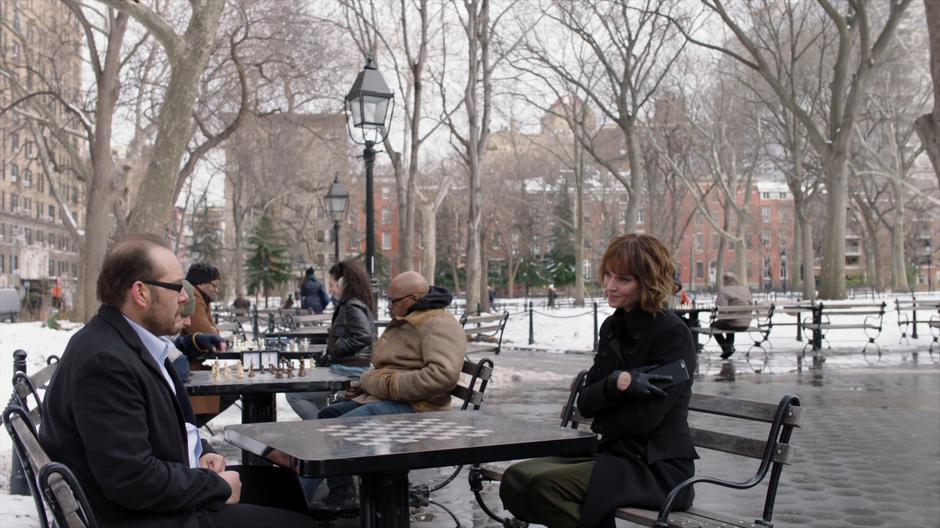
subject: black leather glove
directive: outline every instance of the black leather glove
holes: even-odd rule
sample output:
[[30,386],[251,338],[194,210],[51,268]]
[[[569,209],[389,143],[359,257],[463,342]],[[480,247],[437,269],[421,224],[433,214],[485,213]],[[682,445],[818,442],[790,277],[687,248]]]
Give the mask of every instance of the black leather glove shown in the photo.
[[666,397],[666,392],[654,383],[659,382],[668,383],[673,381],[673,376],[669,375],[655,374],[650,374],[646,373],[646,367],[629,371],[631,377],[631,381],[624,393],[633,397],[644,399],[652,397]]
[[211,352],[213,348],[217,348],[222,344],[222,339],[218,334],[204,333],[193,333],[195,334],[183,335],[176,338],[174,342],[175,346],[187,356],[191,360],[198,360],[207,353]]

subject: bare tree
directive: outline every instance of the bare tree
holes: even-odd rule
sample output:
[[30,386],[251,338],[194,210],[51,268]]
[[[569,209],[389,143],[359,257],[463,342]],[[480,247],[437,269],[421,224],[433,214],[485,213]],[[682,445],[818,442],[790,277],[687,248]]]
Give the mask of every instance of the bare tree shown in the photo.
[[[834,299],[845,298],[845,238],[848,183],[847,163],[854,135],[854,128],[870,78],[883,56],[911,0],[894,0],[889,5],[884,17],[872,1],[854,0],[847,3],[844,10],[827,0],[816,0],[815,4],[804,3],[806,10],[795,9],[798,3],[793,0],[727,4],[724,0],[703,0],[702,5],[715,14],[732,34],[736,45],[705,42],[683,28],[684,35],[690,41],[730,57],[758,73],[806,131],[810,143],[822,161],[826,184],[829,215],[823,248],[821,297]],[[819,74],[828,76],[828,100],[816,101],[808,109],[803,94],[775,67],[792,48],[778,45],[770,36],[779,31],[781,18],[793,14],[800,16],[816,16],[821,13],[824,19],[810,40],[801,42],[797,49],[811,48],[816,54],[807,53],[806,59],[819,65]],[[834,50],[826,41],[831,35],[837,35]],[[883,18],[880,31],[873,26]]]

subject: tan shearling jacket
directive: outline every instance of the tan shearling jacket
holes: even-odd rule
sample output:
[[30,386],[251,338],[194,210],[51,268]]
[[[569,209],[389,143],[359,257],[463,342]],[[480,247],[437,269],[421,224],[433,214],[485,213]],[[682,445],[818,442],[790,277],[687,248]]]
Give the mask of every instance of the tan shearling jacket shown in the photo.
[[459,379],[466,349],[466,337],[463,329],[455,317],[444,309],[430,309],[410,313],[404,317],[394,319],[373,347],[372,362],[374,368],[361,375],[361,388],[363,393],[354,400],[362,404],[388,400],[408,402],[416,412],[445,411],[451,408],[449,392],[455,387]]

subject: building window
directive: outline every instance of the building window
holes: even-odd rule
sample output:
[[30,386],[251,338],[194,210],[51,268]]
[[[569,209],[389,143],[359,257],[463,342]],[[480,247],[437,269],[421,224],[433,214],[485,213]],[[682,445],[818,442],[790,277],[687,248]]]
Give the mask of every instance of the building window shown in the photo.
[[32,233],[32,229],[30,227],[26,227],[25,230],[26,245],[32,245],[33,241]]
[[18,271],[19,267],[18,266],[18,256],[16,255],[11,255],[11,263],[10,267],[12,272],[14,273]]
[[762,231],[761,236],[761,245],[764,247],[770,247],[771,245],[771,236],[770,232],[766,231]]
[[25,187],[30,188],[32,187],[32,174],[30,170],[29,169],[25,169],[23,173],[23,178]]
[[388,208],[382,208],[381,213],[381,223],[384,224],[390,224],[391,222],[391,210]]
[[382,232],[382,250],[392,250],[392,234],[389,232]]
[[48,274],[50,277],[55,276],[55,270],[56,270],[55,266],[56,262],[52,259],[51,258],[48,262]]
[[763,223],[767,224],[771,223],[772,213],[772,209],[769,207],[762,207],[761,210],[762,219]]
[[17,212],[17,211],[19,207],[19,202],[18,195],[14,193],[11,193],[10,202],[10,207],[12,212]]
[[646,213],[645,208],[640,208],[639,210],[638,208],[637,218],[637,222],[645,224],[646,222]]
[[699,252],[703,251],[704,247],[704,235],[701,233],[696,233],[694,237],[695,245],[695,252]]
[[11,150],[15,156],[15,154],[19,147],[19,135],[18,133],[15,133],[11,134]]
[[55,206],[49,204],[48,209],[48,217],[50,221],[54,221],[55,219]]
[[391,199],[390,198],[390,187],[384,185],[381,189],[381,198],[383,201]]
[[771,199],[771,193],[769,192],[762,192],[761,194],[761,198],[767,200]]
[[18,181],[19,173],[19,169],[18,165],[14,163],[15,164],[11,164],[11,171],[10,169],[11,181],[14,182],[14,183]]
[[704,263],[702,262],[696,262],[696,270],[695,274],[696,278],[700,279],[704,278]]
[[5,273],[5,255],[1,254],[0,255],[0,273]]
[[763,279],[767,280],[771,279],[772,272],[771,261],[771,256],[763,256]]
[[745,238],[746,247],[748,250],[753,249],[752,235],[751,234],[747,234],[746,233]]

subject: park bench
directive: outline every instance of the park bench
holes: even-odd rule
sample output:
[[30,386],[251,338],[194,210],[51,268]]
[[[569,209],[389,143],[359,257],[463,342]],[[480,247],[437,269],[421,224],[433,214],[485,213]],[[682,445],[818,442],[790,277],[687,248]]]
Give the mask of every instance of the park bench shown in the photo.
[[[753,344],[747,352],[749,358],[751,349],[758,348],[763,349],[763,343],[769,343],[768,338],[773,325],[772,319],[775,307],[773,303],[768,304],[758,304],[734,306],[717,306],[709,311],[710,317],[707,325],[689,327],[696,336],[696,343],[698,334],[706,335],[710,338],[716,334],[737,333],[748,334]],[[735,329],[712,328],[711,324],[722,321],[731,321],[745,318],[750,318],[752,322],[747,328]]]
[[46,511],[48,507],[57,528],[97,528],[98,525],[85,495],[75,476],[65,465],[52,461],[39,443],[36,428],[32,423],[30,413],[16,404],[7,407],[3,414],[3,423],[13,442],[14,450],[24,470],[30,490],[35,502],[41,528],[46,528],[50,526]]
[[468,343],[466,353],[493,352],[498,355],[500,353],[503,334],[509,315],[508,311],[503,312],[477,315],[464,314],[460,317],[460,322],[464,329]]
[[[795,456],[795,449],[789,442],[794,428],[800,426],[802,410],[798,398],[793,395],[785,395],[778,404],[693,393],[689,406],[691,436],[696,447],[728,454],[744,459],[756,459],[761,461],[754,475],[745,481],[735,482],[711,476],[694,476],[672,490],[667,501],[659,511],[624,507],[616,510],[616,517],[637,524],[658,528],[698,528],[772,527],[773,510],[782,472]],[[768,478],[761,517],[755,521],[709,512],[697,505],[687,511],[670,511],[672,500],[685,488],[692,485],[711,484],[739,490],[748,489],[759,484]],[[500,481],[504,470],[489,466],[474,466],[469,474],[470,487],[485,513],[505,526],[517,526],[518,521],[500,518],[484,502],[481,495],[483,481]],[[582,371],[575,378],[571,385],[568,399],[561,412],[561,426],[575,428],[590,426],[591,420],[581,416],[577,409],[577,401],[588,371]],[[727,431],[742,421],[769,426],[766,439],[758,439],[736,435]],[[696,419],[708,421],[710,428],[696,427]]]
[[[811,347],[814,353],[822,350],[822,342],[826,341],[827,348],[832,349],[825,335],[832,330],[863,330],[868,341],[864,346],[862,351],[867,361],[867,350],[870,344],[876,347],[879,360],[881,356],[881,350],[875,341],[882,331],[882,325],[887,303],[882,301],[878,303],[854,303],[834,303],[820,302],[815,306],[811,321],[804,321],[802,329],[813,331],[813,337],[804,347],[798,359],[798,366],[802,366],[803,357],[807,348]],[[852,318],[851,322],[832,322],[832,317],[837,317],[841,319]],[[817,363],[823,360],[816,358]]]
[[784,327],[793,326],[796,330],[796,340],[802,343],[803,339],[802,333],[804,316],[811,318],[815,306],[815,302],[811,300],[805,300],[787,304],[779,305],[775,308],[775,315],[788,315],[795,318],[795,321],[781,321],[778,316],[772,325],[775,327]]
[[918,310],[922,314],[925,312],[929,313],[940,308],[940,301],[934,300],[918,300],[914,294],[908,299],[895,299],[895,308],[897,315],[899,329],[901,330],[900,344],[906,339],[909,344],[908,331],[910,329],[910,337],[917,339],[919,338],[917,325],[921,323],[927,324],[929,329],[929,320],[922,316],[918,321]]
[[[28,413],[32,424],[37,428],[40,423],[42,410],[40,392],[45,390],[55,371],[58,364],[58,356],[50,355],[46,360],[46,366],[30,376],[20,369],[14,374],[13,383],[13,396],[10,403],[17,405]],[[36,404],[31,407],[30,402]]]

